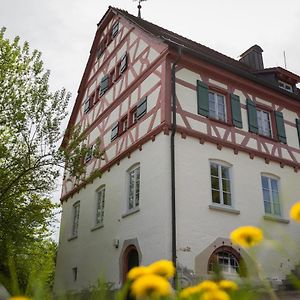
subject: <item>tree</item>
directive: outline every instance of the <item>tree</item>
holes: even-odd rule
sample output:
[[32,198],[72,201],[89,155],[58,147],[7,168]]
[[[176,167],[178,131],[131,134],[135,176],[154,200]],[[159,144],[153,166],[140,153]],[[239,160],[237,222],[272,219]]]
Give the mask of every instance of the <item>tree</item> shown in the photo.
[[[51,94],[48,83],[50,72],[44,70],[40,52],[35,50],[31,53],[27,41],[22,46],[18,36],[12,42],[4,38],[5,29],[1,29],[0,34],[0,258],[0,277],[11,279],[17,274],[19,277],[17,285],[24,281],[23,288],[24,290],[27,275],[22,274],[20,262],[23,258],[29,259],[34,251],[32,247],[37,245],[41,246],[49,234],[48,229],[54,218],[54,209],[56,205],[51,202],[51,193],[56,185],[56,180],[59,175],[59,167],[64,166],[65,161],[72,174],[81,179],[85,171],[82,158],[88,150],[84,143],[84,136],[78,128],[72,131],[69,137],[71,148],[59,150],[61,138],[61,124],[67,114],[66,110],[70,96],[64,89]],[[10,288],[14,290],[19,289],[13,283]]]

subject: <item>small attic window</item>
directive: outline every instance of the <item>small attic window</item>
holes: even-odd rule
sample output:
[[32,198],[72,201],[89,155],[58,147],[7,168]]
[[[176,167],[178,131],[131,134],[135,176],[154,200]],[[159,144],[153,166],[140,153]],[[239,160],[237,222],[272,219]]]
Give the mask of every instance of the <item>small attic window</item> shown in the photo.
[[112,33],[111,34],[113,39],[115,36],[116,36],[119,30],[119,22],[117,21],[113,24],[112,29]]
[[287,91],[292,92],[293,92],[293,88],[292,85],[287,83],[283,81],[278,80],[279,87]]

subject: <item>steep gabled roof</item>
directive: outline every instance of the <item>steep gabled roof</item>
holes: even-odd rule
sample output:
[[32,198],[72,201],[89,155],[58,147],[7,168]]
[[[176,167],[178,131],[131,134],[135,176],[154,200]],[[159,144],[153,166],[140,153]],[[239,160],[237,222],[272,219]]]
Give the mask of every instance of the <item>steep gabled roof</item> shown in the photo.
[[[127,11],[112,7],[109,7],[116,13],[122,16],[149,34],[162,40],[163,42],[176,49],[181,48],[182,51],[200,59],[224,69],[255,82],[264,86],[272,89],[291,98],[293,98],[300,101],[300,95],[290,93],[280,88],[273,82],[258,75],[264,70],[260,72],[241,62],[216,51],[210,48],[189,39],[159,26],[130,14]],[[279,67],[285,74],[290,74],[293,79],[300,79],[300,77],[278,66],[277,68],[269,68],[278,71]]]

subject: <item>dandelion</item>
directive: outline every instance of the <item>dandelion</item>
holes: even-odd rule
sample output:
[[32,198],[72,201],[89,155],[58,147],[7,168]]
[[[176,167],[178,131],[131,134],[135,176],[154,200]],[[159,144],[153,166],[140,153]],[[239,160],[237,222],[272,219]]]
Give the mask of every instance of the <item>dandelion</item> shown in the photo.
[[32,300],[30,298],[23,296],[12,296],[14,297],[10,297],[9,300]]
[[221,289],[227,292],[236,290],[238,289],[238,285],[234,282],[230,280],[221,280],[218,284],[220,289]]
[[243,247],[248,248],[246,247],[251,247],[258,244],[262,241],[263,237],[263,233],[262,230],[257,227],[253,226],[244,226],[238,228],[231,232],[230,237],[230,238],[234,244],[237,244]]
[[136,279],[133,283],[131,287],[132,294],[137,297],[139,298],[151,297],[156,298],[170,295],[172,291],[170,283],[167,280],[160,276],[153,274],[149,274],[140,277]]
[[149,270],[148,267],[142,266],[138,266],[140,267],[135,267],[130,270],[127,275],[127,278],[132,281],[133,281],[140,277],[144,275],[149,274]]
[[201,298],[201,300],[230,300],[230,299],[229,295],[225,292],[221,290],[210,290],[212,291],[205,292]]
[[173,277],[175,273],[175,268],[172,262],[167,260],[162,260],[155,262],[148,267],[151,273],[167,278],[169,278],[168,279]]
[[182,290],[179,295],[181,297],[179,298],[185,299],[200,293],[199,287],[197,286],[190,286],[192,287],[188,287]]
[[208,280],[204,280],[204,281],[197,285],[198,288],[200,292],[204,292],[209,291],[216,290],[218,289],[218,285],[213,281]]
[[290,218],[294,220],[295,221],[296,221],[300,222],[300,201],[296,203],[291,207],[290,212]]

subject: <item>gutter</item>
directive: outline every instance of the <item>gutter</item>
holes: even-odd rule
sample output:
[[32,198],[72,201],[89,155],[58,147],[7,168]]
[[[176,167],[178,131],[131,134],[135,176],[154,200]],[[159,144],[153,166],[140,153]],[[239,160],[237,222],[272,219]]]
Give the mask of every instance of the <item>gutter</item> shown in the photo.
[[[172,112],[171,131],[171,145],[170,143],[171,151],[171,208],[172,230],[172,261],[176,269],[177,264],[176,243],[176,206],[175,175],[175,136],[177,124],[176,123],[176,79],[175,70],[178,63],[180,59],[182,54],[180,46],[178,49],[178,54],[176,59],[172,66],[171,73],[171,80],[172,84],[171,91],[172,98],[171,105]],[[175,279],[174,281],[174,287],[175,285]]]

